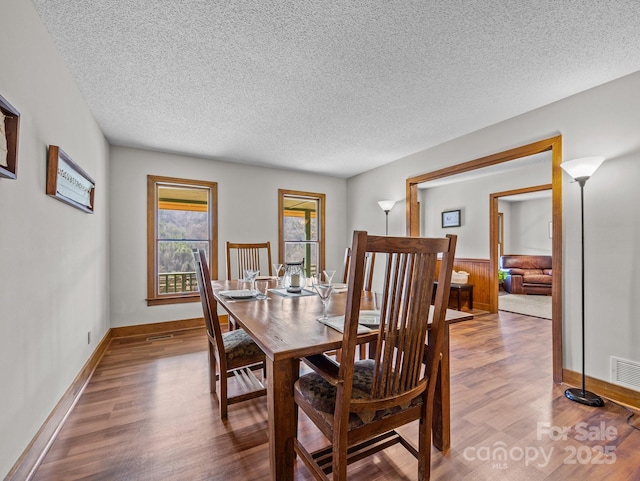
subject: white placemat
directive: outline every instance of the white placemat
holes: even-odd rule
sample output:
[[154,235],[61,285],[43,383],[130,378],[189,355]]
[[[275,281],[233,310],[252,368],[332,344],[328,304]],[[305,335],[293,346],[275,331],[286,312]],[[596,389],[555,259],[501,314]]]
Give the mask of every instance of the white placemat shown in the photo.
[[[329,316],[326,320],[318,319],[319,322],[323,323],[339,332],[344,333],[344,315],[340,316]],[[359,324],[357,332],[359,334],[370,332],[373,330],[365,326]]]
[[277,288],[273,289],[269,289],[269,292],[285,297],[300,297],[305,296],[316,295],[316,293],[315,292],[304,289],[303,288],[301,292],[297,293],[288,292],[285,288]]

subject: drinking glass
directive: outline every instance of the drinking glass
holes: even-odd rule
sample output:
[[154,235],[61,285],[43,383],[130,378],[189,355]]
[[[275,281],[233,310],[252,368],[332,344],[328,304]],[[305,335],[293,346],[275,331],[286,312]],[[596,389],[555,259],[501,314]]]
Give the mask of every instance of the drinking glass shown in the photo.
[[250,282],[250,289],[255,292],[255,282],[256,278],[260,271],[259,270],[249,269],[245,269],[244,274],[245,272],[245,280],[249,282]]
[[329,284],[331,284],[336,271],[334,270],[323,270],[325,281]]
[[275,264],[272,264],[276,278],[276,286],[280,286],[282,279],[282,275],[281,277],[280,273],[283,267],[283,264],[273,263]]
[[318,294],[322,302],[323,306],[323,315],[317,320],[328,320],[327,309],[327,305],[333,289],[331,284],[325,283],[319,283],[316,278],[313,278],[313,288]]
[[258,280],[257,282],[256,280],[257,293],[256,298],[259,299],[267,299],[268,280]]

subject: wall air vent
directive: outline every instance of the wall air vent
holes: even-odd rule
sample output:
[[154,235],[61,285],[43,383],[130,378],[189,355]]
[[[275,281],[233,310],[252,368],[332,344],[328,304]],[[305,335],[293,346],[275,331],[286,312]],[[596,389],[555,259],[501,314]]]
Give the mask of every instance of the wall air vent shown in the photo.
[[640,363],[623,359],[617,357],[611,356],[611,381],[617,384],[637,390],[640,389]]

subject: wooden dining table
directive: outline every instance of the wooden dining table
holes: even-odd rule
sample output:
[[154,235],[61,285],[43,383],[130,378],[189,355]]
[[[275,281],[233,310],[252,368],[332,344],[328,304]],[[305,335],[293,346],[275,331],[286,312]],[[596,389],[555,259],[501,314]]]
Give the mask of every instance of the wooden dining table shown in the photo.
[[[294,439],[297,427],[297,418],[293,392],[294,383],[299,378],[300,358],[331,351],[341,347],[343,334],[316,320],[322,313],[322,304],[318,296],[309,291],[303,292],[309,294],[300,296],[282,295],[283,289],[269,289],[267,299],[233,299],[218,294],[222,290],[232,290],[244,287],[236,281],[212,281],[214,297],[239,327],[243,328],[266,354],[266,369],[269,445],[271,478],[275,481],[288,481],[294,478]],[[446,451],[450,446],[449,330],[449,324],[474,318],[470,313],[447,309],[443,347],[434,409],[433,432],[433,443],[439,450]],[[327,310],[330,316],[344,315],[347,293],[341,292],[332,294]],[[364,291],[361,309],[373,309],[373,293]],[[372,340],[376,334],[360,334],[362,344]],[[275,288],[275,279],[269,283]]]

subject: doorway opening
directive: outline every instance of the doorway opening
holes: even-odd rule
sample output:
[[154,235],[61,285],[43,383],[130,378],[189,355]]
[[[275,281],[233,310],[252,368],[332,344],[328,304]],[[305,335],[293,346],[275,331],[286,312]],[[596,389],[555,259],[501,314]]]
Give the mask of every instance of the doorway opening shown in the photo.
[[[552,289],[552,344],[553,376],[554,382],[562,382],[562,204],[562,172],[560,166],[562,159],[562,136],[556,136],[502,152],[412,177],[406,179],[406,223],[408,236],[419,236],[421,231],[420,224],[420,210],[418,186],[423,183],[434,180],[512,161],[544,152],[551,152],[552,226],[552,258],[554,278]],[[488,290],[490,305],[490,312],[497,312],[497,300],[499,287],[497,262],[498,256],[497,238],[489,241],[490,247],[490,261],[487,275],[477,280]],[[490,231],[497,236],[498,228],[498,218],[496,209],[496,215],[489,215]]]
[[[494,225],[496,232],[490,232],[490,241],[492,248],[498,255],[490,261],[496,263],[495,268],[499,271],[499,260],[502,255],[548,255],[552,254],[550,247],[552,243],[552,221],[548,221],[552,214],[552,209],[543,208],[541,213],[539,203],[550,200],[552,189],[552,184],[540,185],[500,192],[491,193],[489,197],[490,213],[491,218],[498,218]],[[513,210],[509,207],[500,206],[500,200],[510,203],[536,202],[533,212],[531,208],[527,209],[525,239],[514,238],[505,232],[505,214],[500,210]],[[520,299],[510,299],[514,306],[523,309],[514,311],[537,316],[552,319],[551,305],[547,302],[553,299],[544,299],[539,296],[532,295],[529,299],[522,295]],[[513,223],[520,224],[520,220],[515,212],[509,212],[507,224],[508,232]],[[496,309],[500,310],[502,301],[508,300],[500,297],[501,292],[497,291],[495,301]],[[544,207],[549,207],[548,203],[543,203]]]

